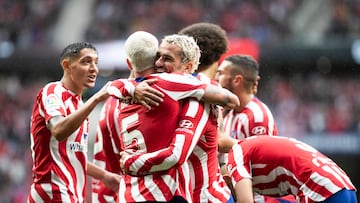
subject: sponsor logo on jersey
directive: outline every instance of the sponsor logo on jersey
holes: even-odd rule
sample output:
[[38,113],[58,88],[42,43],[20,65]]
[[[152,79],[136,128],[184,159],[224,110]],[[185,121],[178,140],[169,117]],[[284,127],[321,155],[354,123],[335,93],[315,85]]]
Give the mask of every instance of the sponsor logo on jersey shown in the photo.
[[70,150],[70,151],[79,152],[86,152],[87,150],[87,146],[83,144],[76,142],[69,142],[68,146]]
[[266,128],[263,126],[257,126],[253,128],[251,132],[252,132],[252,134],[258,135],[262,135],[266,134]]
[[187,129],[192,128],[194,127],[192,126],[194,126],[192,122],[188,120],[181,120],[179,123],[179,127],[184,128],[189,128]]
[[186,132],[192,134],[194,133],[193,130],[191,130],[194,126],[192,122],[189,120],[181,120],[179,123],[179,127],[174,131],[179,132]]

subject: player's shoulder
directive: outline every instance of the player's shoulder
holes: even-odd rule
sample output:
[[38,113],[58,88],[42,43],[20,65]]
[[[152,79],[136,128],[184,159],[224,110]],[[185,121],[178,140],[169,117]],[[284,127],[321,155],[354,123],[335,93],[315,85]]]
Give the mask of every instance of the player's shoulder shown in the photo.
[[54,82],[50,82],[44,85],[43,89],[52,88],[59,86],[62,86],[62,83],[59,81],[52,81]]
[[153,75],[148,79],[151,79],[151,77],[155,77],[157,78],[157,82],[172,83],[184,84],[199,85],[205,84],[204,82],[189,74],[175,73],[162,73],[160,74]]
[[51,82],[46,84],[39,92],[41,94],[46,95],[50,95],[54,94],[59,95],[63,94],[65,92],[69,92],[70,94],[70,91],[66,89],[60,81],[54,81],[56,82]]

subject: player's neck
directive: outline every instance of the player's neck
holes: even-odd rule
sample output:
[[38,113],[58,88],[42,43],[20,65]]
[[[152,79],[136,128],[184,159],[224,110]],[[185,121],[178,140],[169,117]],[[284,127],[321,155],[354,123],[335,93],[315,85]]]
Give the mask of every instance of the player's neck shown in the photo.
[[77,95],[81,96],[83,92],[84,88],[82,87],[77,87],[77,85],[72,81],[70,77],[63,76],[61,80],[60,81],[66,89],[70,90],[72,92]]
[[205,67],[201,68],[202,69],[198,72],[200,73],[210,78],[210,79],[214,79],[218,68],[218,62],[214,62],[214,63]]
[[239,112],[252,100],[254,96],[253,94],[243,93],[242,94],[238,94],[238,95],[240,102],[240,107],[235,110],[235,112]]
[[154,69],[152,68],[148,68],[150,69],[146,69],[142,71],[136,72],[134,72],[134,76],[137,78],[138,77],[144,77],[154,73]]

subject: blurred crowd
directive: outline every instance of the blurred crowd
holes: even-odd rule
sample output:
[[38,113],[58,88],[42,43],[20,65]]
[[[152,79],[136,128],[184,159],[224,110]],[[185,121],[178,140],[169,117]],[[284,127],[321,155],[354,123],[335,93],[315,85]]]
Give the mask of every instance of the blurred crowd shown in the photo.
[[[92,22],[85,34],[84,38],[89,41],[96,42],[124,38],[134,31],[139,29],[151,32],[160,37],[166,34],[178,32],[180,28],[195,22],[207,21],[219,24],[228,32],[229,37],[250,37],[256,40],[261,44],[272,44],[291,36],[289,16],[293,14],[302,1],[290,0],[201,0],[197,1],[189,0],[178,1],[172,0],[97,0],[94,9]],[[258,97],[268,104],[273,113],[278,126],[280,135],[296,137],[309,135],[326,134],[334,136],[346,133],[360,135],[360,80],[351,76],[338,78],[325,77],[321,75],[296,75],[289,78],[273,73],[269,80],[261,80]],[[25,202],[31,179],[31,157],[29,135],[30,116],[34,99],[40,87],[51,80],[45,77],[34,80],[23,80],[16,76],[0,75],[0,183],[0,203]],[[40,47],[51,44],[51,32],[61,10],[64,1],[58,0],[0,0],[0,42],[8,41],[20,48]],[[328,35],[336,35],[347,36],[356,33],[360,34],[360,1],[354,0],[333,0],[332,20],[328,27]]]
[[[84,37],[87,41],[96,42],[117,39],[123,39],[136,30],[144,30],[153,33],[159,37],[172,33],[178,32],[181,28],[191,23],[203,21],[217,23],[227,31],[230,37],[250,37],[256,40],[261,44],[274,44],[282,42],[295,34],[291,29],[291,16],[295,14],[305,0],[298,1],[294,0],[225,0],[221,1],[213,0],[202,0],[198,1],[190,0],[177,1],[173,0],[95,0],[89,25]],[[16,47],[25,48],[47,46],[52,44],[52,34],[62,8],[65,1],[57,0],[31,0],[27,1],[21,0],[0,0],[0,41],[7,41],[13,43]],[[349,36],[360,33],[360,2],[356,0],[332,0],[331,17],[326,30],[326,36]]]
[[13,43],[17,48],[26,49],[36,47],[42,47],[51,43],[51,33],[57,20],[63,4],[63,1],[59,0],[46,0],[42,1],[36,0],[0,0],[0,42],[5,41]]
[[[97,5],[94,10],[94,16],[93,21],[87,32],[86,38],[91,41],[100,41],[126,37],[131,33],[136,30],[142,29],[156,34],[160,37],[167,34],[177,32],[183,27],[189,24],[197,22],[204,21],[216,23],[226,30],[230,37],[249,37],[254,39],[261,44],[275,44],[283,41],[291,37],[295,34],[291,29],[291,16],[295,14],[304,0],[299,1],[295,0],[226,0],[222,1],[212,0],[203,0],[199,1],[187,0],[182,1],[170,0],[140,0],[136,1],[122,0],[97,0]],[[326,35],[338,35],[345,36],[354,33],[360,33],[360,26],[353,26],[360,23],[360,5],[359,1],[353,0],[332,0],[333,5],[331,13],[331,18]]]
[[259,91],[258,97],[269,105],[278,124],[279,132],[280,135],[293,137],[308,136],[325,135],[334,136],[347,134],[360,135],[360,79],[351,75],[343,77],[326,77],[322,75],[313,74],[307,75],[298,74],[289,78],[275,74],[271,76],[269,80],[265,83]]

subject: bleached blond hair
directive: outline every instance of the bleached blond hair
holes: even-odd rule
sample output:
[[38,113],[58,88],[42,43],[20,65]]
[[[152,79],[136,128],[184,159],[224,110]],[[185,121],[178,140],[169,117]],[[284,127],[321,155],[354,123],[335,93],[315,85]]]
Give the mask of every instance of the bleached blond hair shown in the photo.
[[193,37],[187,36],[188,35],[171,34],[173,35],[168,35],[163,38],[161,42],[165,42],[169,44],[173,44],[181,48],[182,51],[181,56],[182,54],[181,59],[183,63],[188,62],[192,62],[193,66],[191,73],[192,72],[193,72],[198,68],[200,57],[201,56],[200,49]]
[[125,49],[125,53],[131,64],[134,71],[139,72],[143,71],[154,66],[154,62],[158,49],[159,43],[156,37],[152,34],[148,32],[142,31],[137,31],[133,33],[126,39],[124,47]]

